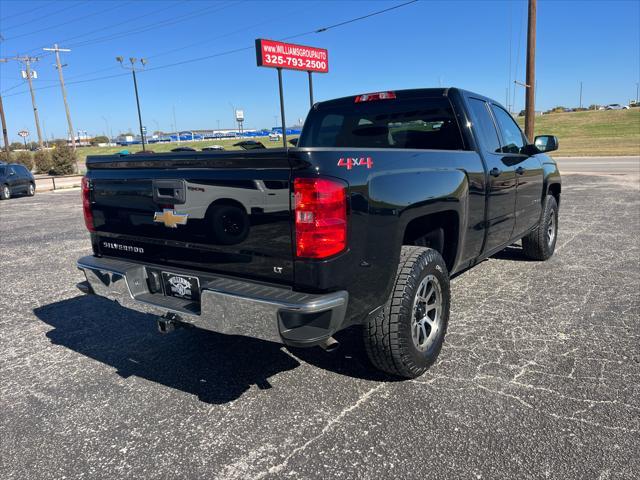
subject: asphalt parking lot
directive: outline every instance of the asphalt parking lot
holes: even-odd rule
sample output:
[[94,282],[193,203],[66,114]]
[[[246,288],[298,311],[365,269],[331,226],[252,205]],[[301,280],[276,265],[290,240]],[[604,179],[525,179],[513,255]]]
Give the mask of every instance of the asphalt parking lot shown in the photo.
[[0,203],[0,477],[4,479],[49,478],[366,478],[577,478],[606,479],[640,477],[640,201],[636,168],[612,175],[564,175],[557,254],[546,263],[526,261],[515,246],[452,280],[453,302],[448,337],[438,362],[422,377],[414,381],[394,381],[371,372],[353,331],[340,336],[344,346],[332,355],[318,349],[290,351],[272,343],[193,330],[179,330],[169,335],[158,335],[153,317],[117,307],[106,300],[82,296],[74,286],[83,279],[73,264],[77,258],[90,252],[78,191],[44,193]]

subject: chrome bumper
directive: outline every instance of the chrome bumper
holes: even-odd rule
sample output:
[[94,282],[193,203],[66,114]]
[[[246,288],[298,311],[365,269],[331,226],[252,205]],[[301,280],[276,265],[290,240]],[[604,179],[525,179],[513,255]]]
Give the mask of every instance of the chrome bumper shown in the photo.
[[343,322],[348,301],[348,292],[342,291],[325,294],[308,294],[296,292],[286,288],[210,275],[204,275],[198,272],[162,267],[175,273],[200,277],[201,292],[199,304],[150,292],[147,280],[147,267],[161,267],[114,259],[88,256],[79,259],[76,266],[85,273],[87,281],[77,286],[83,293],[94,294],[116,301],[122,306],[146,313],[168,317],[175,321],[191,324],[200,328],[226,334],[241,335],[298,346],[312,346],[320,343],[339,330]]

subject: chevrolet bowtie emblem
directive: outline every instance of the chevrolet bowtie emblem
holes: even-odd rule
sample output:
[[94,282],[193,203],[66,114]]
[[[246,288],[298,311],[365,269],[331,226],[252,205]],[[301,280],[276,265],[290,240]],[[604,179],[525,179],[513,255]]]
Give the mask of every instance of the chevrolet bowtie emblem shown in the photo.
[[163,209],[163,212],[154,212],[154,222],[163,223],[166,227],[173,228],[177,228],[177,225],[183,225],[187,224],[188,214],[180,214],[175,212],[175,210]]

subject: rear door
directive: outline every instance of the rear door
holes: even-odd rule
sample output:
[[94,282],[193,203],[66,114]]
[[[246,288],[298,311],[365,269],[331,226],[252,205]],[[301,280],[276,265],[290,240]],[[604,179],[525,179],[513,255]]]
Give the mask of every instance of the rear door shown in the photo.
[[511,115],[498,105],[492,103],[492,109],[494,113],[501,137],[501,148],[504,155],[513,166],[516,174],[517,186],[515,214],[514,237],[524,233],[539,222],[541,212],[541,203],[543,183],[543,169],[540,160],[535,156],[530,156],[522,153],[527,142],[524,135]]
[[473,129],[487,166],[488,174],[487,225],[487,235],[483,252],[488,252],[508,242],[511,238],[515,222],[516,187],[517,183],[515,169],[511,158],[503,153],[501,147],[495,123],[487,102],[479,98],[469,97],[468,99],[473,122]]
[[[109,256],[123,257],[171,266],[221,273],[287,283],[293,280],[290,197],[290,168],[285,151],[184,154],[159,154],[150,159],[130,158],[126,161],[89,160],[93,216],[99,253]],[[266,183],[279,186],[278,202],[267,202]]]

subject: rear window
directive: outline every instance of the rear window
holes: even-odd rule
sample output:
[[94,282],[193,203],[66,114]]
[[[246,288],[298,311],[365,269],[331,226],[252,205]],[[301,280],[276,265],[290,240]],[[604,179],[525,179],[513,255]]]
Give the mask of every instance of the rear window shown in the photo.
[[302,147],[349,147],[460,150],[464,148],[460,132],[449,100],[442,97],[404,100],[383,100],[325,107],[314,110],[310,113],[298,145]]

